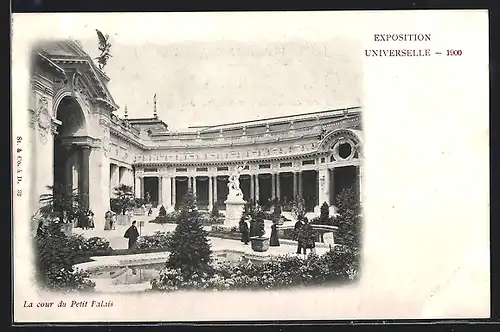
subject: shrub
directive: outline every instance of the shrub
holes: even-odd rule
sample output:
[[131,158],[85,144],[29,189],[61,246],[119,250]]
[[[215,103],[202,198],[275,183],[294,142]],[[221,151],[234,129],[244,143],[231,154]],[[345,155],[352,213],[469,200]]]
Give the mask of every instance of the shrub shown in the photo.
[[147,204],[146,200],[142,198],[137,198],[137,197],[133,199],[133,207],[138,208],[142,207],[142,206]]
[[140,236],[132,249],[133,250],[155,249],[158,248],[167,248],[172,237],[171,233],[167,233],[158,231],[151,235]]
[[255,205],[253,201],[251,201],[245,204],[243,212],[240,221],[246,220],[245,219],[250,217],[250,226],[249,235],[250,237],[257,236],[263,236],[265,233],[264,226],[264,220],[266,216],[265,212],[257,205]]
[[114,188],[114,196],[116,197],[110,199],[111,208],[113,212],[124,215],[126,211],[132,209],[135,205],[135,200],[132,186],[129,186],[124,184],[120,184]]
[[350,188],[344,188],[337,196],[337,215],[334,219],[334,222],[338,228],[336,240],[340,243],[356,248],[360,247],[361,233],[361,222],[359,201],[356,192],[353,188],[349,187]]
[[89,274],[81,270],[74,270],[73,265],[86,260],[90,254],[88,249],[94,242],[87,244],[82,236],[66,236],[61,229],[61,224],[55,223],[50,223],[46,226],[40,225],[35,238],[37,278],[42,289],[47,289],[61,291],[90,291],[94,289],[95,283],[88,279]]
[[305,201],[303,197],[299,195],[296,195],[292,204],[291,212],[292,214],[296,220],[301,220],[305,217],[306,213],[306,210]]
[[211,209],[211,214],[213,218],[219,218],[220,216],[220,214],[217,204],[213,204],[212,211]]
[[359,261],[359,253],[347,247],[339,246],[321,256],[311,254],[305,259],[295,256],[286,256],[276,257],[260,265],[249,264],[243,261],[238,264],[225,263],[215,267],[212,275],[202,273],[200,279],[194,280],[186,278],[179,269],[163,269],[157,278],[151,281],[152,288],[156,290],[171,291],[182,289],[217,290],[245,288],[249,289],[290,288],[294,286],[303,286],[335,281],[348,282],[356,279],[358,275]]
[[200,220],[196,204],[196,199],[192,192],[188,191],[184,197],[182,206],[176,228],[168,245],[170,255],[167,263],[167,267],[174,270],[179,269],[185,278],[192,278],[196,279],[204,273],[209,273],[211,270],[212,253],[210,245],[206,237],[208,233],[204,230]]
[[167,215],[167,213],[165,207],[162,205],[159,210],[159,212],[158,216],[162,217]]
[[329,222],[329,206],[327,202],[324,202],[321,206],[320,211],[320,215],[318,220],[318,224],[327,225]]

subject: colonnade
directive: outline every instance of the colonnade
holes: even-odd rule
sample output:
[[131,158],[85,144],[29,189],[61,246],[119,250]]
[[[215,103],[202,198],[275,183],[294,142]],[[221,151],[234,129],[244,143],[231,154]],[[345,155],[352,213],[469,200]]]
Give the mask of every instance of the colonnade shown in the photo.
[[[325,202],[331,205],[335,205],[335,196],[340,189],[335,183],[339,176],[334,173],[335,167],[319,167],[321,168],[296,171],[249,173],[241,173],[240,178],[240,186],[246,201],[252,200],[264,205],[275,198],[282,202],[291,202],[297,194],[303,197],[309,210]],[[198,205],[203,209],[211,209],[215,204],[223,210],[228,192],[227,186],[228,180],[228,174],[215,175],[211,174],[194,174],[185,175],[159,174],[135,174],[135,197],[145,198],[148,192],[153,204],[163,205],[168,210],[181,202],[183,195],[190,189],[197,197]],[[355,181],[353,175],[358,179],[358,166],[350,166],[353,172],[344,172],[340,175],[342,178],[349,177],[351,182]],[[339,186],[345,186],[348,182],[341,179]]]

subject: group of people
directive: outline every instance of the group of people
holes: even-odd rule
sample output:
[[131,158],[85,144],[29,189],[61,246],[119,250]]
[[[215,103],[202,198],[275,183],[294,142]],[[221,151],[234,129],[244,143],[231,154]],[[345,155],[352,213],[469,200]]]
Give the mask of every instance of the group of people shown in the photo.
[[311,253],[315,251],[315,241],[316,235],[307,217],[304,217],[300,219],[295,223],[294,228],[294,238],[297,242],[297,249],[296,254],[306,254],[306,250],[310,249]]
[[[95,227],[94,218],[94,214],[90,209],[88,210],[82,210],[76,215],[75,215],[71,221],[73,223],[74,227],[85,229],[92,229]],[[65,217],[64,217],[66,220],[66,213],[64,213]]]
[[104,230],[115,230],[116,224],[116,213],[112,211],[108,210],[105,214],[105,219]]
[[[241,241],[242,243],[247,244],[249,243],[251,230],[250,218],[248,215],[247,217],[243,219],[240,223]],[[269,245],[274,247],[279,246],[280,246],[277,227],[278,224],[276,220],[274,220],[272,226],[271,225],[270,243]]]

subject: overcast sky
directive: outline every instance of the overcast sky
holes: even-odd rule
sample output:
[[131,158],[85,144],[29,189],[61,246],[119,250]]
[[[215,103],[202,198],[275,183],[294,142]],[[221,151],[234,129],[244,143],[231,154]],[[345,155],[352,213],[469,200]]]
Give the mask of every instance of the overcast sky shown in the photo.
[[[355,40],[335,37],[317,40],[294,36],[289,38],[268,38],[263,41],[230,39],[197,40],[193,39],[165,41],[155,44],[126,40],[113,32],[103,31],[111,34],[112,54],[105,71],[111,79],[108,86],[116,102],[120,107],[118,114],[122,116],[126,105],[130,117],[151,117],[153,113],[153,97],[156,92],[158,114],[173,130],[199,125],[208,125],[311,112],[360,105],[362,84],[361,51]],[[96,37],[80,41],[87,52],[94,57],[98,54]]]

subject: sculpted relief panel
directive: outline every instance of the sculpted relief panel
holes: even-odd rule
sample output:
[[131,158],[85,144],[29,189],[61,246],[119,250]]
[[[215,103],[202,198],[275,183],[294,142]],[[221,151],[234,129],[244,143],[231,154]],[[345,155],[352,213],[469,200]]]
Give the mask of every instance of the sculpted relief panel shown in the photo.
[[317,141],[310,141],[308,142],[302,142],[292,145],[284,145],[286,144],[258,147],[250,146],[245,149],[243,148],[239,151],[224,149],[207,149],[190,152],[172,151],[161,152],[160,151],[149,154],[140,154],[135,157],[135,162],[196,162],[204,162],[233,160],[256,159],[270,157],[277,157],[289,155],[298,155],[317,151],[318,145]]

